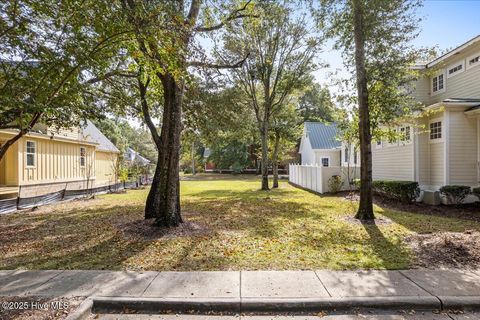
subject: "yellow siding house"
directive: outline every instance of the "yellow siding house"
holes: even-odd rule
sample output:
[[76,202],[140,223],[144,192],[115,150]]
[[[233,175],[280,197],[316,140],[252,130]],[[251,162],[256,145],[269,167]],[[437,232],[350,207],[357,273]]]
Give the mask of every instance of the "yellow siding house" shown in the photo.
[[[115,169],[118,161],[119,151],[112,142],[108,140],[92,122],[87,121],[86,125],[75,129],[55,131],[41,125],[35,127],[31,132],[20,139],[8,150],[6,155],[0,162],[0,199],[16,197],[20,193],[20,197],[30,197],[42,195],[62,190],[79,190],[115,184],[118,179]],[[0,145],[18,133],[13,130],[0,130]]]

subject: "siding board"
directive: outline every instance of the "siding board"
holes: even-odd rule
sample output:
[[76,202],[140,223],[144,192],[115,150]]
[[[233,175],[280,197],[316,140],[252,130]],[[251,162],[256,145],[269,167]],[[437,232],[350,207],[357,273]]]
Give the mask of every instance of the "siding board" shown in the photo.
[[478,146],[476,136],[476,120],[466,118],[463,112],[450,112],[450,164],[450,184],[460,184],[472,186],[477,185],[477,148]]

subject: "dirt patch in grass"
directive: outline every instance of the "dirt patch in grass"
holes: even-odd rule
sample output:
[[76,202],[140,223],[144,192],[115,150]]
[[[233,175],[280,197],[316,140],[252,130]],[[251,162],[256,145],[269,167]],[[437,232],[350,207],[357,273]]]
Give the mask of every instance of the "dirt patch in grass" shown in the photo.
[[428,234],[418,234],[407,237],[406,241],[415,253],[416,258],[413,262],[413,267],[432,268],[480,268],[480,252],[478,249],[480,246],[480,232],[474,231],[466,231],[464,232],[444,232]]
[[390,219],[388,218],[377,218],[373,220],[359,220],[352,216],[347,216],[343,219],[347,222],[356,225],[388,225],[393,223],[394,222]]
[[472,220],[480,222],[480,202],[457,206],[449,205],[442,205],[434,206],[422,203],[404,203],[394,200],[381,197],[377,195],[374,198],[374,203],[380,207],[386,209],[392,209],[406,212],[437,216],[458,218]]
[[[57,298],[35,297],[0,297],[0,305],[7,303],[8,308],[0,308],[0,319],[5,320],[36,320],[40,319],[44,320],[57,319],[64,319],[79,306],[83,299],[79,298]],[[62,309],[58,307],[62,305]],[[6,310],[11,308],[11,310]]]
[[147,241],[161,239],[181,238],[209,235],[212,231],[207,227],[200,223],[188,220],[188,215],[184,215],[184,222],[180,224],[180,226],[176,228],[161,228],[155,225],[155,219],[143,220],[138,220],[117,225],[117,228],[122,232],[124,236],[130,240],[142,240]]

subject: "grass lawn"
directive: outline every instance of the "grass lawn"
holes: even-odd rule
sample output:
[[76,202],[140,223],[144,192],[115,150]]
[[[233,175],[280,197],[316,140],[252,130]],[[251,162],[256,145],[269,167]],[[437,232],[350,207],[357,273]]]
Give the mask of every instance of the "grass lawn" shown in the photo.
[[99,196],[95,199],[69,202],[39,208],[38,210],[0,216],[0,269],[77,269],[182,270],[325,269],[396,269],[409,268],[413,255],[403,238],[413,233],[476,230],[480,230],[480,223],[456,218],[438,217],[376,208],[377,217],[392,220],[391,224],[363,225],[349,221],[355,211],[356,203],[340,197],[320,196],[293,187],[282,181],[279,189],[267,192],[258,191],[260,182],[254,177],[210,176],[181,181],[182,205],[185,219],[205,228],[205,232],[194,235],[151,239],[131,236],[123,231],[122,227],[142,220],[144,203],[148,190],[133,190],[123,194],[112,194]]

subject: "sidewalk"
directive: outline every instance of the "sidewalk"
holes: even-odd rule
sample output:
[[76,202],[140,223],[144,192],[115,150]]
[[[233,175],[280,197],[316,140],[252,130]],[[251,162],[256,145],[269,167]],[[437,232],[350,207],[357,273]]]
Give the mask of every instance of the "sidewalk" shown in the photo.
[[364,271],[238,271],[188,272],[129,272],[68,270],[28,271],[0,271],[0,296],[34,296],[67,297],[72,296],[93,297],[96,309],[111,310],[125,308],[148,310],[176,310],[185,309],[254,312],[337,309],[357,307],[420,309],[480,308],[480,271],[451,270]]

